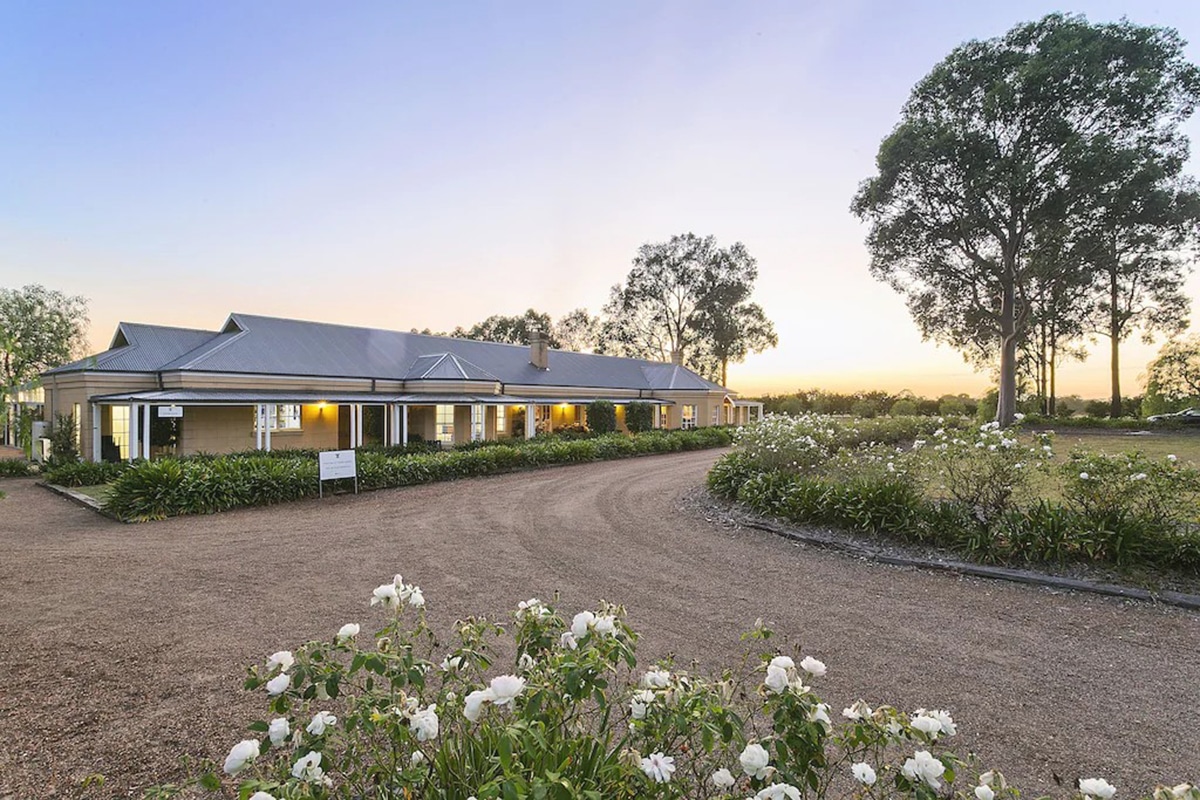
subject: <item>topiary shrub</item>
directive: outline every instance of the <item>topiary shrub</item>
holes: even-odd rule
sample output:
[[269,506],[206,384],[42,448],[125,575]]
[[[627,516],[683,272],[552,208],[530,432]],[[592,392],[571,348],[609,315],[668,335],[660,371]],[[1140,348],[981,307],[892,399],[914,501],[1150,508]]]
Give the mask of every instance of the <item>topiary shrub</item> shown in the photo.
[[625,424],[630,433],[643,433],[653,429],[654,411],[652,404],[642,402],[635,402],[627,405],[625,411]]
[[587,420],[590,430],[597,434],[613,433],[617,428],[615,407],[613,403],[605,400],[595,400],[587,406]]

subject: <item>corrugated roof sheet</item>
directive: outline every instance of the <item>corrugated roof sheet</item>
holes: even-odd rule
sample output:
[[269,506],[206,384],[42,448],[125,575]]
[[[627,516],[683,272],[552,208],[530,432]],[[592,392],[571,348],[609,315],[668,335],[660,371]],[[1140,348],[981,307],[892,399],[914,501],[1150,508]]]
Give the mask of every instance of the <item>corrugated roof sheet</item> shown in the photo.
[[89,370],[127,372],[157,372],[166,364],[184,354],[210,342],[218,334],[214,331],[191,329],[123,322],[118,329],[128,344],[47,371],[47,374]]
[[89,369],[157,372],[173,370],[387,379],[415,379],[409,374],[418,365],[439,356],[453,355],[453,362],[441,361],[449,377],[496,380],[502,384],[644,390],[663,389],[713,391],[723,388],[682,367],[629,358],[550,350],[546,371],[530,364],[528,346],[479,341],[242,314],[232,314],[222,333],[122,323],[122,329],[131,331],[132,344],[59,368],[55,372]]

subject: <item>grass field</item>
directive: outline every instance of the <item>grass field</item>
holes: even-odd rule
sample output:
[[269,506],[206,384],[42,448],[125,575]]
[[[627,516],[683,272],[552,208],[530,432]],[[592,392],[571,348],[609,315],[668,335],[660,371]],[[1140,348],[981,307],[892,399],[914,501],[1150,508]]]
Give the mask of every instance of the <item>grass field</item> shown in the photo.
[[112,484],[102,484],[97,485],[78,487],[73,490],[90,497],[101,503],[105,501],[112,488]]
[[1173,454],[1183,461],[1190,461],[1200,465],[1200,431],[1138,432],[1091,431],[1067,429],[1056,434],[1054,444],[1056,454],[1064,458],[1071,450],[1076,448],[1110,454],[1139,451],[1151,457],[1163,457]]

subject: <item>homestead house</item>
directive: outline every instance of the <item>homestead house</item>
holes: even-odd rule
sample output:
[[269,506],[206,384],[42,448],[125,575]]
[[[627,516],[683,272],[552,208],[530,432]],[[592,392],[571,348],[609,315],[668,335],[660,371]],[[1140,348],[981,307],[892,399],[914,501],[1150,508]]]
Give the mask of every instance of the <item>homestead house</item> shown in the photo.
[[298,448],[343,449],[370,444],[396,445],[419,440],[449,444],[528,436],[586,423],[586,405],[602,398],[616,404],[619,428],[624,429],[624,406],[637,400],[653,405],[656,428],[679,428],[744,423],[761,414],[762,404],[739,400],[736,394],[675,363],[554,350],[537,332],[526,346],[234,313],[215,331],[121,322],[107,351],[47,371],[42,377],[46,418],[72,414],[78,425],[79,448],[84,460],[127,460],[172,455]]

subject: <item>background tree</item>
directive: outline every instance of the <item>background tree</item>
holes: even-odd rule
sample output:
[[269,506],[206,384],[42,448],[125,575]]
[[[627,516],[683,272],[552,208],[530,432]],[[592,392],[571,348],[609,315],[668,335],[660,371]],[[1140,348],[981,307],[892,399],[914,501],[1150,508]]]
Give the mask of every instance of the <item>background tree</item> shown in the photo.
[[516,344],[528,344],[530,332],[536,328],[546,334],[549,338],[550,346],[556,348],[561,347],[554,335],[554,330],[550,315],[530,308],[523,315],[515,316],[493,315],[465,330],[459,327],[449,335],[459,338]]
[[83,354],[86,343],[88,300],[79,296],[72,296],[38,285],[28,285],[19,289],[0,288],[0,401],[0,408],[5,409],[7,441],[12,443],[14,434],[11,423],[15,416],[13,405],[19,386],[33,382],[44,371],[67,362]]
[[1095,277],[1093,311],[1095,330],[1110,341],[1110,417],[1122,416],[1119,346],[1136,329],[1141,329],[1145,342],[1151,342],[1156,331],[1176,335],[1187,327],[1190,302],[1182,288],[1189,269],[1180,250],[1194,245],[1200,218],[1200,197],[1191,184],[1179,178],[1188,148],[1183,145],[1173,158],[1159,159],[1124,170],[1116,170],[1109,187],[1097,194],[1097,208],[1091,217],[1088,239],[1092,244],[1089,251]]
[[1096,184],[1097,167],[1113,163],[1115,152],[1137,152],[1143,161],[1171,158],[1187,145],[1177,128],[1195,107],[1200,73],[1182,58],[1183,43],[1174,31],[1122,23],[1094,25],[1077,16],[1049,15],[1038,22],[1019,25],[1000,38],[961,44],[914,88],[895,130],[882,142],[877,158],[878,175],[863,182],[853,202],[852,212],[872,225],[867,241],[872,257],[871,273],[903,294],[923,335],[968,352],[978,348],[999,354],[999,390],[996,419],[1008,426],[1016,410],[1017,347],[1030,319],[1031,246],[1037,232],[1086,218]]
[[551,330],[553,340],[558,342],[556,346],[562,349],[575,352],[594,352],[599,344],[601,323],[599,317],[594,317],[583,307],[567,313],[554,323]]
[[600,352],[665,361],[677,355],[680,363],[713,380],[721,376],[723,366],[777,342],[773,327],[759,306],[749,301],[757,275],[757,264],[740,241],[727,248],[718,247],[714,236],[702,237],[689,233],[672,237],[668,242],[647,244],[640,247],[624,284],[615,286],[603,310],[600,340]]
[[1146,413],[1155,413],[1176,409],[1200,399],[1200,335],[1193,335],[1187,338],[1169,341],[1161,348],[1158,355],[1147,367]]

